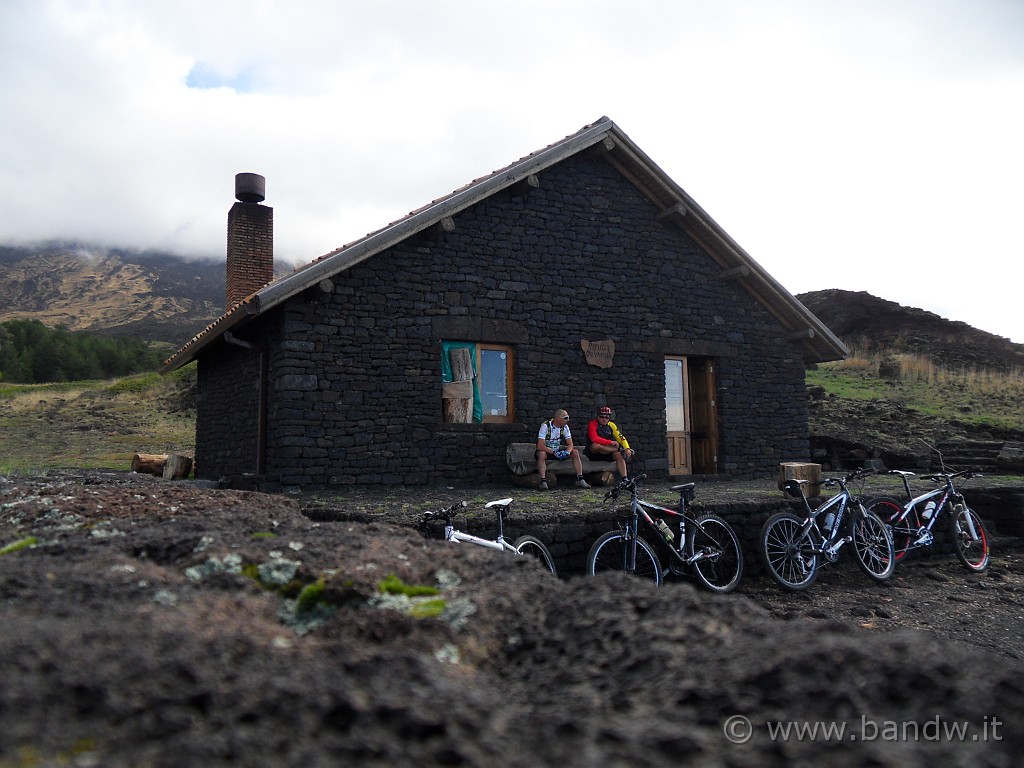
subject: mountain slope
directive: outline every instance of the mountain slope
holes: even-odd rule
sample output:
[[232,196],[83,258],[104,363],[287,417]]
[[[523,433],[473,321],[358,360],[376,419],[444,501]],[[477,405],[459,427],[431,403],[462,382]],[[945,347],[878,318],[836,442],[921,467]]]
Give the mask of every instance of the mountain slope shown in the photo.
[[974,328],[962,322],[949,320],[924,310],[905,306],[862,292],[831,289],[800,294],[796,297],[849,347],[867,353],[913,353],[929,357],[934,363],[953,369],[981,369],[1005,372],[1024,369],[1024,345],[1014,343],[1005,338]]
[[70,330],[122,336],[129,335],[176,345],[182,344],[223,312],[225,275],[223,263],[214,261],[187,261],[176,255],[156,252],[140,253],[115,249],[99,251],[72,244],[34,248],[0,247],[0,322],[21,318],[38,319],[50,328],[62,324]]

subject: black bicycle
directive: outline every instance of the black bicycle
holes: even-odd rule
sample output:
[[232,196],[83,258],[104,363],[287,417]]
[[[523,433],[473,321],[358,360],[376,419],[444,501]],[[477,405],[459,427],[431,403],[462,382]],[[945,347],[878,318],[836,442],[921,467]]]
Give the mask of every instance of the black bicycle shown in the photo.
[[908,481],[915,473],[891,469],[889,474],[898,475],[902,480],[907,498],[905,502],[888,497],[877,497],[867,502],[867,507],[890,525],[897,559],[901,560],[913,549],[932,546],[935,540],[933,530],[941,516],[947,516],[956,554],[964,567],[973,572],[981,572],[988,567],[990,560],[989,537],[981,518],[967,504],[962,494],[954,487],[953,480],[958,478],[969,479],[984,476],[974,471],[945,472],[922,476],[926,479],[941,484],[936,488],[915,497]]
[[[681,576],[692,570],[701,584],[710,591],[724,593],[736,589],[742,575],[743,557],[738,538],[732,528],[724,519],[713,513],[691,514],[689,506],[695,497],[695,482],[674,486],[671,490],[679,492],[679,508],[675,510],[639,499],[638,487],[645,474],[625,479],[606,493],[605,500],[617,499],[621,492],[629,492],[631,500],[630,511],[619,529],[605,533],[594,542],[588,554],[587,571],[591,576],[604,571],[621,571],[652,580],[657,586],[663,582],[665,574],[653,544],[639,534],[641,522],[653,534],[650,538],[661,541],[670,554],[669,572]],[[678,543],[676,531],[665,522],[661,514],[678,520]],[[656,521],[650,514],[660,515]]]
[[774,580],[786,589],[801,590],[811,586],[823,564],[838,562],[840,551],[848,544],[852,544],[856,562],[862,571],[874,580],[883,581],[891,577],[895,570],[896,560],[892,537],[886,523],[876,514],[868,510],[848,487],[848,483],[866,478],[870,471],[859,468],[842,478],[830,478],[814,484],[839,487],[840,491],[814,510],[800,488],[808,480],[786,480],[783,491],[804,501],[805,515],[787,511],[771,515],[761,529],[760,550],[765,567]]

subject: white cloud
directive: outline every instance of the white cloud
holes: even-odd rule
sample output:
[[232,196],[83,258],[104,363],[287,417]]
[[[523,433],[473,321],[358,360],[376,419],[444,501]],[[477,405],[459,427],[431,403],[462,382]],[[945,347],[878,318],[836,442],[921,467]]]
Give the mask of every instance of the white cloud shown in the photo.
[[0,242],[70,237],[113,245],[166,248],[221,258],[235,172],[252,171],[267,176],[267,203],[275,207],[276,253],[289,260],[312,259],[608,114],[770,272],[793,292],[830,287],[864,290],[1024,341],[1008,269],[1024,256],[1014,222],[1023,206],[1024,6],[1011,1],[897,0],[837,4],[797,0],[681,0],[677,2],[543,2],[195,0],[8,0],[0,6]]

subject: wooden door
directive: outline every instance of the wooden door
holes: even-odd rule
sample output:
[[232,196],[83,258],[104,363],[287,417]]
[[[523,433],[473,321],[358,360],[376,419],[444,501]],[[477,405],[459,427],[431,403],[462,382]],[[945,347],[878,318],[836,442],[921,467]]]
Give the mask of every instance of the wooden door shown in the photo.
[[689,358],[688,363],[688,381],[690,421],[690,429],[693,471],[697,474],[715,474],[718,470],[718,418],[717,411],[715,366],[714,361],[708,358]]
[[692,473],[690,436],[689,432],[687,360],[684,356],[665,358],[665,392],[666,414],[668,470],[670,475],[687,475]]

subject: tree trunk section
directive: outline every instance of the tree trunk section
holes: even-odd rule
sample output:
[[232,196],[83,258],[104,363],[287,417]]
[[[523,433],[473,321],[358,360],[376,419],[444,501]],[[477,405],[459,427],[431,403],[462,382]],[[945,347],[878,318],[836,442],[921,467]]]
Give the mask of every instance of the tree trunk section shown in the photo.
[[165,454],[133,454],[130,471],[134,472],[162,476],[164,471],[164,467],[169,457]]
[[190,457],[174,454],[168,456],[162,472],[163,479],[176,480],[187,478],[192,469],[193,460]]
[[449,350],[449,359],[451,364],[453,384],[469,382],[469,397],[443,397],[444,417],[446,423],[471,423],[473,416],[472,382],[473,378],[472,353],[469,348],[457,348]]
[[778,481],[778,487],[781,491],[786,480],[794,479],[799,480],[808,480],[806,484],[801,485],[801,489],[805,498],[816,498],[820,496],[820,486],[815,484],[821,482],[821,465],[814,463],[790,462],[782,462],[780,466]]

